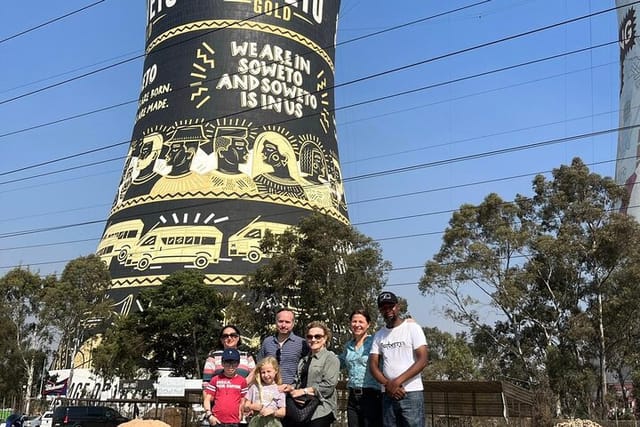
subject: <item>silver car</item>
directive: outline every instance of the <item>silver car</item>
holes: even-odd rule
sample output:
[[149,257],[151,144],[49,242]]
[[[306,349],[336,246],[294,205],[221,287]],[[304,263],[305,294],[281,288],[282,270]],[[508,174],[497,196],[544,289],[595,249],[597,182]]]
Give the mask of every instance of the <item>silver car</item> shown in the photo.
[[22,420],[22,426],[25,427],[40,427],[41,423],[41,416],[24,416]]
[[53,411],[47,411],[42,415],[40,423],[40,427],[52,427],[52,423]]

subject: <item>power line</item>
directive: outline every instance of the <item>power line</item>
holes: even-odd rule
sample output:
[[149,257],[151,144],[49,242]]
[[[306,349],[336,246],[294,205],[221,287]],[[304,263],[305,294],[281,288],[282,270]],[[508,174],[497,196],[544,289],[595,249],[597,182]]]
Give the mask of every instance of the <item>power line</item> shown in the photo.
[[58,214],[73,212],[90,209],[98,208],[102,208],[107,207],[112,205],[110,204],[97,204],[99,205],[81,206],[83,207],[72,208],[50,212],[46,212],[27,216],[13,217],[8,218],[0,219],[0,223],[5,222],[9,222],[19,220],[23,220],[27,218],[31,218],[47,216]]
[[[526,130],[530,130],[560,124],[566,124],[574,121],[608,115],[615,113],[619,114],[619,109],[567,119],[543,123],[530,126],[477,136],[454,140],[444,143],[434,144],[418,148],[400,151],[395,151],[378,155],[347,161],[340,161],[343,165],[378,159],[403,154],[407,154],[435,148],[443,147],[490,137],[506,135]],[[418,106],[367,117],[347,122],[339,123],[339,127],[347,126],[353,123],[371,120],[397,114],[403,112],[410,111],[453,101],[467,99],[467,98],[525,85],[532,83],[564,76],[574,73],[580,72],[592,69],[591,67],[570,72],[557,74],[514,84],[486,90],[461,96],[438,101]],[[632,110],[640,108],[635,106]],[[611,65],[612,63],[603,65]]]
[[65,71],[61,72],[24,83],[6,89],[0,90],[0,94],[12,92],[19,89],[37,84],[46,81],[52,80],[56,78],[64,76],[93,67],[131,55],[137,53],[137,51],[132,51],[120,55],[99,61],[90,65],[81,66]]
[[[370,199],[361,200],[349,203],[350,206],[362,203],[367,203],[416,195],[462,188],[515,179],[540,175],[548,174],[553,171],[547,170],[524,174],[514,175],[488,180],[476,181],[448,186],[428,189],[414,192],[398,194]],[[57,242],[16,247],[0,248],[0,251],[4,251],[58,245],[88,241],[98,241],[102,237],[95,237],[95,238],[71,241]],[[373,240],[378,241],[393,240],[442,234],[445,230],[423,233],[416,233],[408,235],[383,237]],[[587,166],[594,166],[617,161],[619,159],[611,159],[587,164]],[[444,213],[454,213],[457,209],[442,211],[438,212],[439,214]],[[361,225],[364,223],[351,224],[354,225]]]
[[[555,78],[592,69],[593,67],[581,69],[530,80],[519,83],[469,94],[419,106],[378,115],[371,116],[361,119],[348,122],[339,123],[337,127],[342,127],[350,125],[354,123],[388,116],[394,114],[435,105],[447,102],[464,99],[509,88],[516,87],[536,82]],[[22,167],[4,172],[0,172],[0,176],[6,175],[74,158],[120,146],[130,144],[130,140],[123,141],[108,145],[39,163]],[[341,163],[347,164],[400,154],[404,154],[456,143],[473,140],[479,138],[475,137],[420,148],[411,150],[390,153]],[[68,118],[59,120],[4,134],[0,134],[0,138],[9,135],[45,126],[78,117],[84,116],[115,107],[116,106],[110,106]],[[518,129],[523,130],[567,122],[568,121],[564,120],[541,125]],[[514,131],[508,131],[484,136],[484,137],[501,135],[513,132]],[[617,110],[598,114],[603,115],[619,112]],[[594,117],[593,116],[583,116],[582,118]],[[611,63],[599,66],[611,65]],[[131,103],[136,100],[126,102]],[[115,105],[120,106],[125,103]],[[578,118],[572,120],[578,120]]]
[[[7,99],[0,101],[0,105],[10,102],[60,86],[116,67],[144,57],[145,53],[135,56],[109,65],[44,87]],[[399,25],[388,30],[390,31],[425,21],[431,19],[479,5],[491,0],[483,0],[474,4],[454,9],[448,12],[444,12],[439,14],[410,22],[405,24]],[[277,6],[272,9],[241,20],[238,22],[246,22],[266,14],[270,14],[279,9],[286,7],[286,3],[281,6]],[[166,45],[155,50],[160,51],[166,49],[171,48],[198,38],[203,36],[200,34],[175,43]],[[212,34],[234,24],[228,24],[227,26],[206,32],[205,34]],[[370,37],[370,35],[359,37],[358,40]],[[378,32],[371,35],[376,35],[382,32]],[[127,104],[134,101],[128,101]],[[181,89],[188,89],[186,87]]]
[[[384,239],[374,239],[374,241],[378,242],[382,240],[393,239],[400,239],[418,237],[442,234],[446,231],[438,231],[436,232],[420,233],[404,236],[394,236]],[[395,271],[422,269],[426,266],[420,265],[418,266],[409,266],[393,268],[388,269],[390,272]],[[502,260],[509,259],[526,258],[531,255],[525,254],[515,254],[498,258]],[[27,264],[28,266],[59,263],[72,261],[68,259],[68,260],[51,261],[45,262]],[[460,263],[459,261],[453,261],[449,262],[439,262],[438,265],[452,265]],[[19,265],[14,266],[0,266],[2,269],[22,267]],[[409,283],[390,285],[386,286],[401,286],[416,283]],[[503,204],[508,204],[513,203],[513,201],[504,201]],[[458,209],[448,211],[451,213],[457,211]],[[79,242],[81,241],[72,241],[69,243]],[[96,239],[87,239],[90,240],[98,240]],[[638,207],[639,205],[637,205],[632,207]],[[45,247],[49,245],[41,245]]]
[[27,29],[20,32],[4,38],[5,39],[0,39],[0,44],[41,28],[68,17],[86,10],[106,1],[104,0],[100,0],[93,3],[68,13],[52,19],[43,23]]
[[[625,126],[582,134],[559,138],[511,147],[498,150],[487,151],[470,155],[457,157],[407,166],[402,168],[388,169],[376,172],[348,177],[342,180],[348,182],[388,175],[407,172],[415,170],[450,164],[474,159],[478,159],[490,156],[503,154],[521,150],[527,150],[555,144],[603,135],[609,133],[638,128],[640,125]],[[19,236],[47,231],[59,230],[97,223],[106,222],[106,220],[93,220],[79,223],[55,226],[37,229],[25,230],[9,233],[0,234],[0,239]],[[213,200],[201,203],[204,206],[213,205],[224,201],[219,200]],[[416,216],[425,216],[421,214]],[[403,218],[411,218],[409,216]]]
[[[470,186],[481,185],[487,183],[495,182],[505,180],[520,178],[520,177],[535,176],[541,174],[548,173],[551,171],[541,171],[532,173],[500,178],[494,179],[495,180],[480,181],[450,186],[424,190],[418,192],[408,193],[384,197],[373,199],[357,201],[348,203],[350,206],[362,203],[366,203],[394,198],[403,197],[419,194],[442,191]],[[22,249],[25,247],[18,247],[16,248],[0,248],[0,250]],[[456,210],[440,211],[439,213],[451,213]],[[390,240],[398,237],[389,237],[391,238],[377,239],[375,240]],[[100,236],[95,238],[89,240],[99,240]],[[59,244],[66,243],[68,242],[62,242]],[[36,247],[38,245],[31,245]],[[357,223],[352,225],[358,225]]]
[[0,134],[0,138],[11,136],[26,132],[61,123],[79,118],[86,117],[98,113],[121,107],[127,105],[138,102],[136,100],[131,100],[108,106],[85,112],[43,123],[12,131]]
[[[538,172],[516,175],[479,181],[475,181],[468,183],[447,186],[430,189],[398,194],[389,196],[384,196],[356,201],[349,201],[349,206],[357,205],[363,203],[368,203],[396,198],[405,197],[416,195],[462,188],[471,186],[480,185],[498,182],[515,179],[534,176],[538,174],[544,174],[552,171],[540,171]],[[83,210],[91,208],[111,206],[111,204],[102,204],[100,205],[96,205],[45,213],[30,216],[32,217],[47,216],[58,213],[66,213],[72,211]],[[613,162],[624,159],[614,159],[600,162],[590,163],[588,166]],[[29,218],[24,216],[17,218],[12,218],[0,219],[0,223],[20,219]]]
[[[25,266],[28,267],[54,264],[67,263],[74,259],[63,259],[65,260],[50,261],[46,261],[34,263],[27,263],[19,265],[1,266],[0,265],[0,269],[8,269],[21,268]],[[411,266],[413,267],[393,268],[393,267],[388,271],[399,271],[403,270],[420,269],[425,267],[423,266]],[[396,286],[408,284],[407,282],[403,284],[396,284],[398,285],[388,284],[384,286]]]
[[[342,127],[350,125],[354,123],[387,116],[398,113],[463,99],[484,94],[528,84],[540,81],[568,75],[574,73],[589,70],[590,68],[582,69],[531,80],[488,90],[472,93],[464,96],[456,97],[407,109],[399,110],[383,114],[371,116],[361,119],[348,122],[338,123],[337,127]],[[6,175],[63,161],[128,144],[130,144],[130,140],[123,141],[74,154],[31,165],[26,166],[4,172],[0,172],[0,176]],[[431,148],[435,148],[440,146],[477,139],[478,138],[469,138],[462,140],[454,141],[437,145],[433,145],[417,149],[399,152],[389,153],[382,155],[351,161],[340,163],[347,164],[383,157],[387,157],[391,155],[402,154]],[[532,129],[537,127],[566,122],[565,120],[519,129],[513,131]],[[42,124],[33,127],[11,132],[16,133],[45,126],[48,124]],[[82,116],[106,109],[111,107],[104,108],[80,115],[74,117]],[[507,132],[497,133],[485,136],[495,136],[513,132],[508,130]],[[617,112],[617,110],[604,113],[599,114],[601,115]],[[10,134],[2,134],[0,137],[5,136]],[[62,119],[55,122],[59,122],[67,119]],[[592,116],[585,116],[581,118],[587,118]],[[572,120],[578,120],[578,118]]]
[[[532,149],[571,141],[599,136],[621,131],[634,129],[640,126],[640,125],[629,125],[631,126],[618,127],[553,139],[526,144],[505,148],[445,159],[406,166],[399,168],[388,169],[349,177],[343,179],[343,183],[407,172],[428,168],[484,158],[505,154],[513,152]],[[100,161],[68,168],[56,171],[0,182],[0,185],[22,181],[35,178],[78,169],[121,159],[124,157],[118,157],[104,161]]]
[[[639,0],[623,6],[610,8],[566,20],[488,42],[455,51],[434,57],[381,72],[373,74],[347,82],[334,85],[332,89],[341,87],[383,76],[392,73],[397,72],[464,53],[523,37],[540,32],[593,17],[616,10],[621,7],[625,7],[640,2]],[[76,80],[129,62],[135,59],[142,58],[144,54],[143,54],[113,64],[49,86],[42,88],[8,99],[0,101],[0,105]],[[403,27],[432,18],[428,17],[390,28],[389,31]],[[159,50],[174,47],[179,44],[184,43],[202,35],[199,35],[192,38],[170,45],[159,48]],[[484,1],[453,10],[457,11],[484,3]],[[382,31],[358,38],[358,40],[388,31],[384,30]],[[249,20],[264,14],[262,13],[249,18],[242,21]],[[441,16],[452,12],[445,12],[434,16]],[[328,47],[334,47],[340,45],[339,43]],[[221,29],[217,29],[210,32],[214,32]],[[187,89],[188,87],[178,89]],[[246,111],[252,111],[252,109]]]
[[[363,225],[372,223],[393,221],[430,215],[437,215],[445,213],[453,213],[459,209],[452,209],[452,210],[429,212],[413,215],[381,219],[366,222],[354,223],[351,226]],[[433,231],[435,232],[415,233],[408,235],[393,236],[382,238],[374,239],[374,241],[378,242],[386,240],[411,238],[418,237],[437,235],[444,233],[444,231]],[[7,250],[14,250],[28,248],[51,246],[88,241],[98,240],[100,238],[96,238],[92,239],[87,239],[54,243],[34,245],[29,245],[20,247],[8,248],[2,248],[0,251]],[[413,267],[406,267],[394,269],[390,269],[392,271],[421,268],[423,266],[415,266]],[[64,262],[66,261],[56,261],[54,262],[33,263],[28,265],[50,264]],[[20,266],[5,266],[0,268],[9,268],[18,267]],[[505,201],[504,204],[514,203],[512,201]],[[544,172],[537,172],[535,175],[548,172],[550,171],[546,171]],[[600,164],[604,162],[597,162],[594,164]],[[505,179],[509,179],[512,177],[507,177]],[[513,257],[522,257],[523,255]],[[533,174],[528,174],[529,176]]]
[[[323,48],[334,48],[343,45],[375,36],[420,23],[473,7],[489,2],[491,0],[485,0],[468,5],[437,14],[428,16],[379,31],[331,45]],[[137,102],[139,100],[135,99],[105,107],[63,118],[52,121],[5,133],[0,135],[0,138],[17,134],[52,125],[82,117],[102,112]],[[174,89],[177,91],[182,90],[190,90],[191,86]],[[219,76],[206,80],[208,81],[215,80],[220,77]],[[308,50],[306,54],[314,53],[312,50]],[[274,61],[268,64],[276,63]],[[140,55],[135,58],[140,57]]]
[[38,248],[55,246],[66,245],[77,243],[81,243],[93,241],[99,241],[102,237],[96,237],[94,238],[90,238],[75,240],[71,240],[56,242],[45,243],[39,244],[26,245],[13,247],[0,248],[0,252],[5,251],[19,250],[26,249],[31,249]]
[[[20,99],[69,83],[116,67],[142,58],[146,55],[143,53],[135,56],[109,65],[56,83],[19,95],[0,101],[0,105],[5,104]],[[201,35],[196,35],[178,43],[168,44],[162,47],[160,47],[155,51],[161,51],[203,36]],[[238,22],[245,22],[266,14],[268,12],[266,11],[241,20]],[[226,28],[234,24],[228,24],[227,26],[206,32],[205,34],[211,34]],[[269,10],[269,13],[285,7],[287,5],[282,5]]]
[[[583,52],[592,49],[618,43],[617,41],[613,41],[594,46],[579,49],[524,62],[483,72],[465,76],[408,90],[351,104],[339,107],[334,107],[331,111],[333,112],[387,100],[392,98],[399,97],[459,82],[502,72],[570,55]],[[0,174],[2,176],[29,169],[81,156],[87,153],[91,153],[102,150],[106,148],[110,148],[128,143],[130,141],[124,141],[110,145],[106,147],[98,148],[85,152],[67,156],[62,158],[40,163],[35,165],[25,166],[18,169],[2,172]],[[94,165],[100,162],[95,162],[87,165],[83,165],[56,171],[0,182],[0,185],[22,181],[76,169]],[[248,110],[244,110],[226,115],[210,119],[206,122],[212,122],[224,118],[228,118],[263,107],[257,107]],[[298,118],[292,118],[272,123],[272,125],[277,125],[299,120]],[[305,116],[305,119],[322,113],[319,112]],[[104,162],[114,161],[124,157],[108,159]]]
[[46,172],[25,177],[0,182],[0,185],[3,185],[37,178],[71,171],[85,168],[99,165],[119,160],[125,159],[127,156],[120,156],[118,157],[112,158],[84,164],[70,167],[54,171]]

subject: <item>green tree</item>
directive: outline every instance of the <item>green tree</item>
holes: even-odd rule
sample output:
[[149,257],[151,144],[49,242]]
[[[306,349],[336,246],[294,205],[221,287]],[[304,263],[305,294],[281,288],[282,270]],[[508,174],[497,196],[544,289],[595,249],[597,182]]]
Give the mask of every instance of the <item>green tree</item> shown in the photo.
[[[576,406],[568,408],[566,403],[582,397],[579,407],[590,408],[593,382],[589,372],[597,371],[600,402],[603,406],[606,388],[607,357],[622,353],[623,343],[615,338],[615,325],[621,322],[616,317],[621,311],[616,305],[632,304],[636,313],[637,299],[623,301],[618,297],[623,289],[634,294],[640,271],[638,267],[640,228],[636,222],[616,212],[615,207],[625,198],[625,192],[611,180],[590,172],[581,160],[575,158],[571,165],[554,169],[552,180],[540,175],[533,180],[533,197],[516,196],[514,202],[506,202],[495,194],[489,194],[479,206],[463,205],[453,216],[445,233],[440,251],[427,264],[419,287],[424,294],[443,294],[449,303],[447,314],[456,321],[470,327],[476,349],[489,353],[482,368],[506,378],[518,378],[525,384],[548,384],[557,394],[558,402],[565,404],[566,412],[575,412]],[[492,324],[478,314],[488,304],[497,315]],[[631,322],[640,320],[637,315],[627,310]]]
[[[563,166],[553,171],[553,181],[538,176],[534,181],[534,206],[544,236],[550,236],[554,253],[562,256],[552,262],[563,270],[559,284],[564,292],[568,283],[572,290],[566,293],[573,299],[567,307],[568,328],[563,328],[560,344],[572,343],[574,352],[582,350],[583,359],[598,361],[599,402],[604,413],[606,409],[608,360],[609,356],[620,351],[621,346],[616,344],[619,324],[615,313],[607,309],[616,307],[621,290],[631,288],[633,293],[637,295],[635,284],[640,281],[639,256],[640,228],[637,222],[617,212],[616,208],[626,197],[625,189],[619,186],[612,180],[590,172],[579,159],[575,159],[571,166]],[[549,269],[542,268],[543,276],[549,277]],[[543,258],[546,254],[540,253],[537,258]],[[575,325],[579,332],[587,332],[576,335]]]
[[301,331],[305,324],[312,320],[322,320],[333,327],[336,342],[345,342],[350,312],[357,307],[367,307],[372,314],[376,313],[375,298],[383,286],[390,264],[383,260],[379,245],[350,226],[340,223],[325,215],[314,213],[300,220],[298,225],[279,235],[267,234],[261,243],[261,249],[272,257],[248,277],[244,288],[246,297],[243,301],[232,304],[228,313],[248,330],[258,331],[263,335],[271,333],[276,311],[283,306],[297,309],[297,333]]
[[93,351],[92,358],[93,369],[104,378],[113,378],[118,377],[124,380],[132,380],[137,378],[139,373],[144,375],[144,371],[150,368],[145,356],[148,352],[144,337],[139,332],[139,319],[136,313],[128,315],[116,318],[114,322],[99,338],[99,343]]
[[2,353],[3,357],[0,358],[0,395],[5,396],[8,401],[15,401],[22,402],[23,398],[22,393],[22,385],[25,384],[25,376],[23,371],[14,369],[20,365],[20,353],[15,338],[14,325],[5,313],[6,306],[3,300],[0,304],[1,313],[0,311],[0,345],[2,348]]
[[[47,286],[43,301],[45,305],[43,315],[44,320],[52,327],[59,337],[58,363],[64,366],[72,366],[74,358],[86,340],[92,337],[96,331],[102,329],[111,319],[110,303],[106,295],[106,291],[110,286],[111,279],[106,265],[96,255],[90,255],[83,257],[79,257],[69,262],[65,267],[59,279]],[[85,355],[85,363],[90,360],[89,355]],[[73,366],[78,368],[83,366]]]
[[[526,218],[527,206],[506,202],[495,194],[489,194],[479,206],[466,204],[454,213],[444,234],[442,248],[426,265],[419,287],[423,294],[440,294],[446,297],[448,305],[445,309],[445,314],[459,324],[469,327],[472,332],[480,335],[487,348],[493,351],[500,350],[503,374],[510,376],[524,376],[521,380],[530,381],[534,375],[533,367],[529,365],[531,343],[525,339],[527,328],[533,326],[521,302],[527,294],[525,271],[520,264],[527,255],[527,242],[530,237],[532,224]],[[479,314],[487,302],[498,312],[502,320],[491,327],[485,324]]]
[[479,373],[477,369],[477,363],[468,342],[466,334],[460,333],[453,335],[449,333],[440,331],[438,328],[430,328],[423,328],[429,348],[429,362],[424,371],[424,378],[430,380],[452,381],[455,380],[470,380],[479,379]]
[[29,412],[30,400],[38,393],[37,386],[40,381],[41,367],[47,354],[51,350],[52,332],[47,322],[43,321],[43,296],[46,284],[56,280],[52,277],[43,279],[37,274],[22,268],[15,268],[6,273],[0,280],[0,294],[5,296],[0,306],[2,314],[0,321],[3,325],[0,340],[4,353],[2,367],[2,377],[6,377],[7,381],[2,383],[7,387],[5,395],[12,395],[16,396],[24,389],[25,411]]
[[181,376],[198,377],[201,373],[204,361],[223,319],[222,311],[227,304],[228,300],[211,286],[204,284],[204,275],[200,272],[186,270],[171,274],[161,285],[143,290],[138,297],[143,307],[142,311],[131,313],[128,317],[119,319],[105,335],[101,343],[94,352],[94,369],[106,377],[119,376],[132,379],[141,368],[152,375],[156,375],[159,368],[170,368],[174,374]]

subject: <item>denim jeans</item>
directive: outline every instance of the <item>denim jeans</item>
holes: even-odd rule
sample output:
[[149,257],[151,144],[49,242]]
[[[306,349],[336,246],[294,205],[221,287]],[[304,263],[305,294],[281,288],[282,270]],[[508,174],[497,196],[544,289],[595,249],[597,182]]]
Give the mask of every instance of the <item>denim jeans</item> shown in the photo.
[[356,390],[350,388],[347,405],[347,411],[348,427],[382,427],[382,413],[381,392],[378,390],[365,388]]
[[383,412],[383,427],[425,427],[424,399],[424,395],[423,391],[415,391],[411,392],[407,392],[405,398],[397,401],[385,393],[382,398]]

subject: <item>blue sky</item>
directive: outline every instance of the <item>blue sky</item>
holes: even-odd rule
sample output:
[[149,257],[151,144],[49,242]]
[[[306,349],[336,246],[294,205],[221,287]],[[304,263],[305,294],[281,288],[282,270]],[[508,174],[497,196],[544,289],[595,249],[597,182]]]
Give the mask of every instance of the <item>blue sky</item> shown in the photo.
[[[533,175],[549,171],[579,155],[598,174],[614,175],[617,137],[615,130],[596,137],[569,138],[618,127],[619,59],[615,10],[540,31],[535,30],[615,7],[614,1],[536,0],[447,1],[413,0],[394,2],[375,0],[342,0],[336,59],[336,94],[339,149],[351,222],[363,233],[379,241],[394,269],[389,276],[388,289],[409,300],[409,311],[422,325],[457,330],[442,314],[442,299],[422,296],[416,287],[425,261],[436,254],[452,211],[464,203],[477,203],[492,191],[511,201],[517,193],[530,194]],[[94,252],[117,188],[132,131],[142,74],[146,2],[139,0],[105,0],[80,12],[16,37],[11,36],[88,5],[95,1],[66,0],[62,2],[23,1],[5,3],[0,19],[0,118],[0,206],[0,275],[19,264],[44,273],[60,272],[68,260]],[[19,172],[11,171],[107,146],[114,147]],[[388,32],[383,30],[474,4],[478,5]],[[510,152],[470,159],[464,157],[512,148]],[[80,223],[87,225],[40,232],[30,231]],[[516,147],[547,141],[539,148],[523,150]]]

